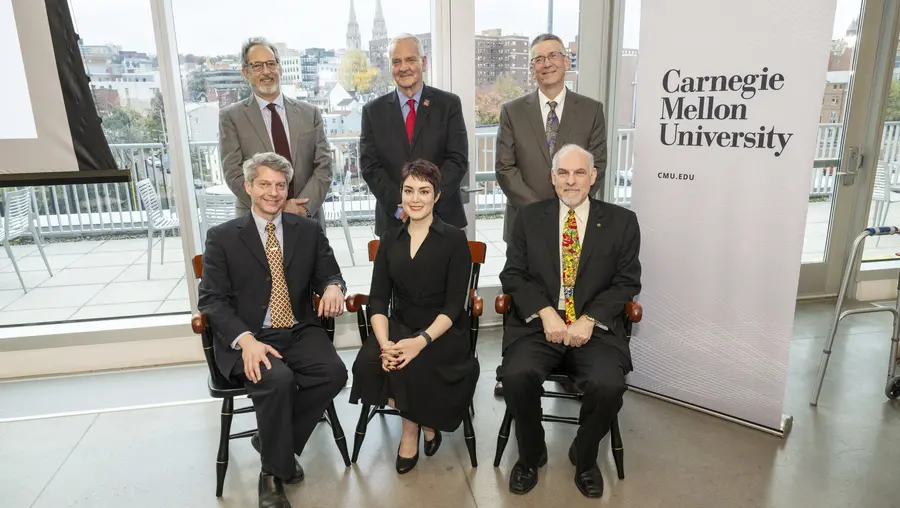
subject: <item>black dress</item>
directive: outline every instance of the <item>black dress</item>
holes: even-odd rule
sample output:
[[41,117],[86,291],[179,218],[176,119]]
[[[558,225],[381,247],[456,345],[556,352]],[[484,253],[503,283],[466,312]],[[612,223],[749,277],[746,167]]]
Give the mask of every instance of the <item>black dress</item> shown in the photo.
[[479,365],[470,349],[468,314],[465,310],[471,266],[471,257],[465,232],[435,218],[414,259],[410,257],[410,236],[405,225],[388,231],[382,236],[374,264],[370,298],[370,313],[389,316],[389,339],[394,342],[417,336],[419,332],[428,328],[441,313],[453,320],[453,326],[444,334],[422,349],[420,353],[402,369],[386,373],[382,368],[380,347],[374,335],[364,341],[353,366],[353,381],[349,402],[378,406],[387,404],[389,398],[393,398],[396,407],[404,417],[425,427],[450,432],[456,430],[468,410],[479,374]]

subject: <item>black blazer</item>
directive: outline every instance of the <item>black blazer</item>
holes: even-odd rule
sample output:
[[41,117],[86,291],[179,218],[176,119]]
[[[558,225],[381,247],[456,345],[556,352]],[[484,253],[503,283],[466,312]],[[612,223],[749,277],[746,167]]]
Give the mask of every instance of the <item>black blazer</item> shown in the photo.
[[439,167],[442,175],[441,196],[435,207],[435,212],[444,222],[463,229],[467,224],[459,188],[468,171],[468,140],[459,97],[454,94],[424,85],[417,111],[412,143],[409,142],[396,90],[370,101],[363,107],[360,143],[360,165],[363,178],[377,200],[375,232],[380,237],[386,230],[402,224],[394,215],[401,200],[401,173],[404,163],[418,159],[428,160]]
[[[582,247],[575,284],[574,298],[577,317],[586,314],[608,328],[608,332],[596,327],[592,339],[608,340],[630,359],[628,341],[621,316],[626,303],[632,300],[641,290],[641,266],[639,261],[640,233],[636,215],[631,211],[615,205],[591,199],[585,239]],[[513,310],[509,315],[503,338],[503,350],[518,338],[535,333],[543,334],[542,321],[538,318],[525,322],[528,318],[547,306],[557,307],[561,283],[559,199],[551,199],[531,204],[521,209],[516,219],[511,240],[507,248],[507,261],[500,275],[503,291],[511,295],[513,300]]]
[[[271,296],[271,276],[263,244],[252,215],[248,214],[212,228],[208,232],[203,261],[202,278],[199,287],[199,310],[207,316],[213,332],[216,362],[221,372],[228,378],[241,352],[232,348],[231,344],[242,332],[258,333],[262,327]],[[312,306],[312,291],[322,295],[326,286],[333,284],[345,285],[336,259],[325,235],[315,220],[284,212],[282,217],[285,275],[294,316],[300,325],[320,326],[320,322]]]

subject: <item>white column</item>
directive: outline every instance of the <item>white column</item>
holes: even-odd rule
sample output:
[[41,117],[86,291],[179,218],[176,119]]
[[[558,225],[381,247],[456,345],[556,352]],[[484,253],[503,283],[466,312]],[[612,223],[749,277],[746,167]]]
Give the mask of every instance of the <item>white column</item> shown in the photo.
[[201,251],[197,215],[197,207],[194,189],[186,120],[175,32],[172,0],[150,0],[161,85],[161,93],[166,114],[165,127],[168,133],[168,150],[174,184],[175,197],[180,227],[190,304],[192,311],[197,312],[197,289],[193,279],[192,258]]

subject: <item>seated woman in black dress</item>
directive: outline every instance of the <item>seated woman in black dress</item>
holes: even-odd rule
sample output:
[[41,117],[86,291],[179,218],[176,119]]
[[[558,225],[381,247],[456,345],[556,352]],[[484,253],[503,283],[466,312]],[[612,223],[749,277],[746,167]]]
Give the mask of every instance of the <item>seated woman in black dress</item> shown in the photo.
[[441,444],[441,431],[451,432],[457,429],[468,410],[479,374],[479,364],[470,351],[468,315],[465,311],[471,263],[471,257],[465,232],[441,221],[433,212],[441,184],[440,170],[430,162],[418,160],[404,166],[402,182],[402,207],[408,218],[408,223],[383,233],[374,264],[370,293],[371,324],[374,337],[365,340],[353,366],[353,379],[350,402],[377,406],[390,405],[401,412],[403,429],[395,465],[399,474],[412,470],[418,459],[420,427],[425,436],[425,455],[432,456]]

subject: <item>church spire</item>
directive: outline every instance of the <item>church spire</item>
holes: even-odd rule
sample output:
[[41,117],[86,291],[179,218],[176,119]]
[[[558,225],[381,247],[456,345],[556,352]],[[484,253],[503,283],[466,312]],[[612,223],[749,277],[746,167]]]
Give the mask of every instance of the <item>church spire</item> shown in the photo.
[[361,50],[361,37],[358,23],[356,17],[354,1],[350,0],[350,14],[347,28],[346,45],[348,50]]
[[376,11],[373,26],[372,39],[377,40],[388,39],[388,34],[383,13],[381,0],[376,0]]

